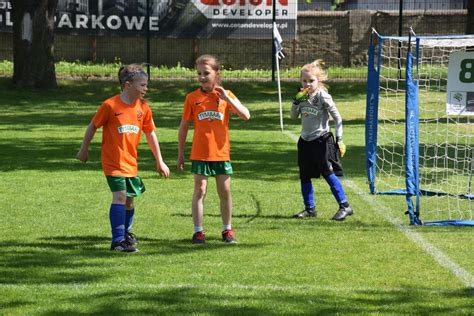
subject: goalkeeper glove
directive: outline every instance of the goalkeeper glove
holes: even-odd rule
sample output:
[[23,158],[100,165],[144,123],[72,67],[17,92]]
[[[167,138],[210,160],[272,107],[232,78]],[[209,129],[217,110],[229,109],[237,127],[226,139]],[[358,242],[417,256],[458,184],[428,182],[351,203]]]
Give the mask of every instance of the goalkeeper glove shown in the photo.
[[297,104],[298,104],[301,102],[305,101],[309,99],[309,88],[304,88],[306,89],[299,89],[299,92],[295,95],[294,99],[294,103]]
[[342,140],[342,138],[338,137],[337,140],[337,145],[341,159],[345,154],[346,152],[346,146]]

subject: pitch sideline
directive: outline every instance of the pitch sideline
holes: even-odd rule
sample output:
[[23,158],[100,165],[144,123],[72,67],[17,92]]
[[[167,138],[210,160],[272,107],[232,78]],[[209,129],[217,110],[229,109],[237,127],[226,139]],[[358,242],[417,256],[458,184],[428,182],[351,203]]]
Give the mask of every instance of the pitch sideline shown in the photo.
[[[390,215],[390,210],[383,202],[375,200],[359,188],[356,183],[349,179],[345,179],[344,182],[358,195],[378,214],[382,215],[383,218],[394,226],[410,240],[435,259],[438,264],[451,272],[466,286],[470,288],[474,288],[474,277],[466,270],[450,259],[447,255],[424,239],[421,235],[417,233],[394,217]],[[297,143],[299,137],[288,131],[283,131],[283,133]],[[376,210],[383,210],[381,212]]]

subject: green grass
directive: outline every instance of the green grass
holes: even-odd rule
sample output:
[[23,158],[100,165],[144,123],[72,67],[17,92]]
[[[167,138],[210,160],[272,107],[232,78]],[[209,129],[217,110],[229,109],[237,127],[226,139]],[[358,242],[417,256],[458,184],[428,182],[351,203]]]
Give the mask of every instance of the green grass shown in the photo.
[[[74,160],[86,126],[102,100],[119,91],[114,81],[60,81],[60,89],[53,91],[26,91],[10,89],[7,79],[0,79],[0,167],[2,174],[0,189],[2,225],[0,267],[1,313],[6,315],[155,314],[184,314],[207,315],[238,314],[256,315],[337,314],[472,314],[473,291],[384,217],[389,216],[402,223],[404,228],[417,233],[472,275],[474,271],[474,239],[471,228],[449,227],[408,227],[403,198],[370,196],[366,185],[364,151],[365,88],[363,84],[330,83],[330,90],[344,118],[345,141],[349,149],[343,163],[347,176],[343,183],[355,212],[354,216],[340,223],[329,220],[337,208],[325,181],[314,180],[319,218],[300,221],[289,217],[302,208],[296,162],[296,144],[285,134],[280,132],[276,87],[274,83],[237,82],[226,84],[251,110],[251,121],[231,120],[232,157],[235,174],[232,179],[234,206],[234,225],[239,244],[230,246],[219,241],[221,227],[215,183],[210,181],[205,207],[205,224],[208,240],[204,246],[191,245],[192,223],[190,208],[193,180],[188,170],[183,173],[176,172],[177,132],[184,94],[197,86],[188,82],[151,82],[149,95],[164,158],[174,173],[168,180],[157,177],[151,153],[144,140],[139,151],[139,169],[148,191],[136,201],[135,232],[140,240],[140,253],[129,255],[109,252],[108,211],[111,196],[100,167],[100,131],[95,137],[90,150],[90,160],[86,165]],[[285,114],[297,84],[284,82],[282,87]],[[297,121],[292,122],[285,118],[285,129],[297,135],[300,127]]]

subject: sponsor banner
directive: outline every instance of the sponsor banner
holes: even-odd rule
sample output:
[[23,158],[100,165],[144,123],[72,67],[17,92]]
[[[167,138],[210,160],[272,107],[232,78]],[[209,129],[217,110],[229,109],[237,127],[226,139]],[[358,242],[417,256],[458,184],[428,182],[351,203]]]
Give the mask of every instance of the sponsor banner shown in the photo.
[[449,60],[448,71],[447,96],[446,113],[449,115],[474,115],[474,52],[455,52],[450,54]]
[[[150,15],[147,21],[146,0],[127,1],[123,0],[59,0],[55,16],[55,22],[56,32],[61,33],[92,35],[134,35],[138,36],[146,34],[148,28],[152,37],[183,38],[232,38],[267,39],[272,37],[272,25],[273,1],[276,1],[276,16],[277,26],[283,38],[295,38],[296,31],[297,0],[149,0],[150,6]],[[12,1],[0,0],[0,32],[12,32]]]

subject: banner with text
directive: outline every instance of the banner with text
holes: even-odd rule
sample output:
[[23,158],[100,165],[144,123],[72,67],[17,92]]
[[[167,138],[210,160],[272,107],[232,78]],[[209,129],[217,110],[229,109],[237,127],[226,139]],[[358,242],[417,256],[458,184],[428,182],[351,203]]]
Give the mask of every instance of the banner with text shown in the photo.
[[[105,36],[106,35],[131,35],[141,36],[146,34],[148,28],[152,37],[181,38],[199,38],[266,39],[271,38],[272,30],[273,1],[276,1],[275,15],[278,28],[283,38],[295,38],[296,32],[297,0],[149,0],[150,8],[147,22],[146,0],[129,1],[121,0],[63,0],[58,2],[55,18],[56,33],[64,33]],[[0,32],[12,32],[12,5],[11,1],[0,0]],[[24,15],[32,18],[33,12]]]
[[446,113],[449,115],[474,115],[474,52],[454,52],[449,57],[448,73],[447,92]]

